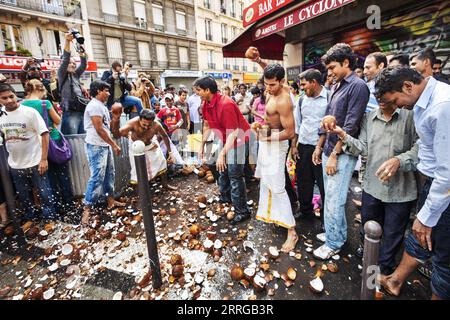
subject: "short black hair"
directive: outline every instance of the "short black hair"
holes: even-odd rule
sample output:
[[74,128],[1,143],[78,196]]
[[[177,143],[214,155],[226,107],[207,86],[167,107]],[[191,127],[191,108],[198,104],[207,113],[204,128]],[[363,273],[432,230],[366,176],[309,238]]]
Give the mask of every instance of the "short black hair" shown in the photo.
[[218,92],[218,88],[217,83],[211,76],[205,76],[200,78],[199,78],[194,82],[194,86],[197,87],[201,88],[203,90],[209,89],[211,92],[212,93],[214,94]]
[[356,57],[353,50],[352,49],[349,44],[343,43],[338,43],[330,48],[322,58],[323,62],[327,65],[332,62],[338,62],[341,64],[347,59],[349,62],[349,67],[352,71],[355,67],[356,63]]
[[394,55],[390,60],[389,63],[394,62],[392,61],[398,60],[401,66],[409,67],[409,55],[407,54],[396,54],[398,55]]
[[156,116],[155,112],[149,109],[144,109],[140,112],[139,117],[141,119],[142,119],[154,121]]
[[371,57],[372,57],[375,59],[377,67],[378,66],[382,63],[384,64],[384,67],[387,67],[388,65],[387,59],[385,54],[384,54],[380,52],[372,52],[374,53],[370,53],[366,58],[367,59]]
[[434,64],[442,64],[442,60],[441,59],[437,59],[437,57],[434,62]]
[[413,53],[410,58],[410,62],[413,58],[416,58],[422,61],[429,59],[431,64],[434,64],[436,57],[435,53],[434,52],[431,48],[427,48]]
[[91,97],[96,97],[100,91],[102,91],[107,88],[108,89],[110,89],[110,85],[106,82],[101,80],[94,80],[90,85],[90,93]]
[[13,92],[15,95],[16,93],[15,89],[10,85],[11,84],[6,83],[0,83],[0,93],[6,92],[9,91]]
[[309,82],[313,82],[314,80],[318,83],[320,84],[322,80],[322,75],[320,71],[316,69],[309,69],[305,71],[304,71],[299,75],[299,79],[301,80],[304,79]]
[[389,67],[384,69],[376,76],[375,81],[375,95],[378,100],[385,94],[389,92],[401,92],[405,81],[410,81],[416,84],[420,84],[424,79],[424,77],[414,70],[410,68],[406,68],[401,66],[397,66],[393,67]]
[[252,89],[251,87],[250,93],[253,95],[257,94],[261,94],[261,90],[257,87],[253,87]]
[[294,90],[299,91],[299,85],[295,82],[294,82],[290,85]]
[[279,64],[269,64],[264,70],[264,78],[267,79],[272,79],[276,78],[277,81],[279,81],[285,78],[285,71],[283,67]]
[[241,87],[245,87],[244,88],[246,91],[248,89],[246,84],[242,83],[238,85],[239,90]]
[[122,67],[122,64],[118,61],[114,61],[111,66],[114,71],[117,67]]

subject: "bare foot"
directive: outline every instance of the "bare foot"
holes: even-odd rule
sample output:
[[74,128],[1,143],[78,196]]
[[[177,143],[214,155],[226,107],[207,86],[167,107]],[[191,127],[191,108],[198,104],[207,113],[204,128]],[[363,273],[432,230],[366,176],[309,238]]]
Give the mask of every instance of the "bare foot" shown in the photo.
[[127,204],[118,201],[112,200],[114,201],[108,201],[108,208],[106,209],[110,210],[115,208],[116,207],[125,207],[126,205]]
[[286,242],[282,245],[281,252],[288,253],[293,250],[295,249],[296,244],[298,240],[299,239],[297,234],[295,232],[288,231],[288,236]]
[[362,206],[362,202],[356,199],[352,199],[352,201],[357,207],[361,207]]
[[377,277],[377,279],[379,283],[384,289],[387,293],[394,296],[398,296],[400,294],[401,284],[401,283],[395,280],[391,275],[388,276],[381,274]]
[[83,226],[87,226],[89,224],[90,216],[90,209],[86,207],[85,207],[82,214],[81,223]]

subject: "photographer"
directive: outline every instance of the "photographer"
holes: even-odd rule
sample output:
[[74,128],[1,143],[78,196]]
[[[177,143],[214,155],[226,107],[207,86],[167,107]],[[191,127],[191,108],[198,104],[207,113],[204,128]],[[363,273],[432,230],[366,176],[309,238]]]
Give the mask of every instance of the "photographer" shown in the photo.
[[61,108],[63,112],[61,129],[62,133],[67,135],[72,134],[81,134],[85,133],[83,125],[83,117],[87,102],[88,97],[86,93],[82,88],[80,82],[80,78],[86,69],[87,65],[87,57],[82,46],[79,53],[81,61],[80,65],[77,67],[75,62],[71,56],[71,44],[75,37],[73,31],[69,31],[65,36],[65,42],[62,62],[57,72],[60,93],[61,97]]
[[146,74],[140,73],[139,78],[133,86],[133,90],[131,92],[132,95],[140,99],[142,103],[144,109],[152,109],[151,100],[153,96],[155,89],[154,85],[153,84],[148,78]]
[[50,81],[44,78],[42,71],[41,64],[43,61],[43,59],[38,59],[33,57],[29,57],[27,61],[19,75],[19,78],[24,88],[25,88],[28,81],[33,79],[37,79],[42,82],[47,92],[47,98],[54,104],[58,103],[57,95],[55,91],[51,89]]
[[127,78],[129,69],[133,66],[127,63],[124,69],[122,65],[119,61],[113,61],[111,70],[104,72],[102,76],[101,80],[107,82],[111,87],[110,92],[111,94],[107,102],[108,109],[111,109],[111,106],[116,102],[121,103],[124,109],[124,113],[129,115],[129,119],[139,116],[139,114],[143,108],[142,103],[140,99],[129,94],[133,88]]

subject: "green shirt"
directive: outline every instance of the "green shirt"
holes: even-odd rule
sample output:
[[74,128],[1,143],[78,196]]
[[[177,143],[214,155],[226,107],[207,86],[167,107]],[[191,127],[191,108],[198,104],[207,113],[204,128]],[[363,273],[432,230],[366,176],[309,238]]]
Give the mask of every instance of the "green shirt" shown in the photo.
[[[362,185],[365,192],[384,202],[393,203],[397,203],[411,201],[417,199],[417,189],[415,172],[418,161],[418,136],[416,133],[413,118],[413,111],[404,109],[397,109],[390,120],[386,122],[381,113],[381,109],[379,108],[365,114],[361,126],[361,131],[358,139],[352,137],[347,134],[343,147],[344,151],[355,156],[367,156],[366,172],[365,172]],[[387,182],[381,182],[375,174],[379,167],[386,161],[394,157],[400,159],[400,167],[396,174]]]
[[[48,126],[50,133],[50,138],[53,140],[60,140],[61,138],[59,131],[54,129],[54,125],[53,121],[50,116],[49,112],[53,107],[50,101],[46,100],[44,100],[46,102],[46,106],[48,115]],[[24,100],[22,101],[21,102],[21,106],[22,105],[33,108],[39,112],[44,120],[45,121],[42,108],[42,102],[43,100]]]

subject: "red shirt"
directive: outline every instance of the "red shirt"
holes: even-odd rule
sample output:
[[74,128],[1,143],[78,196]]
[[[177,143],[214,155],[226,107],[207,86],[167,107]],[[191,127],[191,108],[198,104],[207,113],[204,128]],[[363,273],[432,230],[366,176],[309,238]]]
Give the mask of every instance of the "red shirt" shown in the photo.
[[237,146],[241,145],[249,140],[250,128],[249,124],[240,111],[236,103],[229,97],[216,92],[210,102],[206,101],[203,104],[202,109],[203,117],[208,123],[210,128],[220,132],[220,137],[225,145],[226,139],[231,132],[239,128],[241,131],[237,138]]
[[173,106],[172,108],[166,107],[165,107],[158,112],[157,116],[160,120],[161,119],[167,128],[169,133],[171,134],[174,130],[169,130],[170,127],[175,125],[182,119],[182,115],[177,107]]

